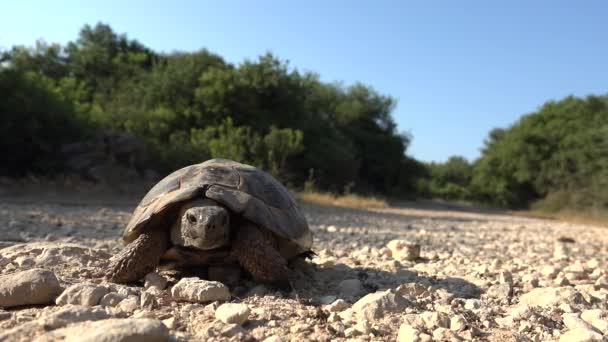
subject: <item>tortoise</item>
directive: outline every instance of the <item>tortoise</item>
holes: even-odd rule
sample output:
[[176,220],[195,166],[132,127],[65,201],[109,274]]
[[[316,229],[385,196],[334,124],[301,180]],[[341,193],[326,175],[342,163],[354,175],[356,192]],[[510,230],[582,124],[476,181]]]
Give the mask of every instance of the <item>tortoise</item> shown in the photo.
[[218,265],[236,263],[252,275],[254,280],[290,289],[288,261],[300,256],[310,256],[313,237],[306,220],[293,197],[282,184],[266,172],[252,166],[225,159],[211,159],[199,164],[187,166],[172,173],[155,185],[145,196],[134,211],[122,235],[125,246],[112,260],[106,277],[111,281],[121,283],[136,282],[152,271],[163,261],[171,261],[186,265]]

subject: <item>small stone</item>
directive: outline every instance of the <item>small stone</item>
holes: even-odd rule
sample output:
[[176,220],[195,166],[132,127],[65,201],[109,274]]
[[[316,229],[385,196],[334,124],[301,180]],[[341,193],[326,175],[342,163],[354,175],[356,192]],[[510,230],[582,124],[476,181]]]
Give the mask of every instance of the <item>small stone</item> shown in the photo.
[[434,330],[433,331],[432,336],[435,341],[458,341],[462,339],[455,333],[455,332],[445,328],[440,327]]
[[167,279],[161,275],[155,272],[154,272],[147,274],[144,279],[144,288],[147,289],[151,288],[155,288],[161,291],[166,287],[167,283]]
[[287,342],[287,341],[284,337],[275,335],[268,337],[267,338],[262,341],[264,342]]
[[70,324],[78,322],[103,320],[109,318],[108,314],[102,309],[98,307],[87,307],[76,305],[72,305],[68,304],[57,311],[47,316],[42,317],[39,321],[40,324],[48,328],[55,329],[61,328]]
[[339,300],[336,300],[332,303],[326,306],[325,309],[329,312],[340,312],[345,310],[349,308],[351,306],[347,302],[341,299],[337,299]]
[[156,307],[157,303],[155,297],[155,296],[148,292],[143,291],[145,292],[141,292],[140,299],[140,306],[141,308],[152,309]]
[[215,317],[225,323],[230,324],[235,324],[242,325],[248,318],[251,311],[247,305],[238,303],[225,303],[218,307],[215,313]]
[[404,323],[403,325],[402,323],[399,329],[397,338],[397,342],[420,342],[421,340],[419,336],[420,332],[410,325]]
[[331,225],[326,228],[326,229],[328,233],[333,233],[337,232],[337,230],[336,226],[332,225]]
[[67,288],[56,300],[56,305],[62,305],[71,304],[87,306],[94,306],[99,304],[101,299],[109,292],[106,287],[90,283],[78,283]]
[[599,289],[608,289],[608,275],[600,275],[595,282],[595,287]]
[[311,327],[309,324],[305,323],[298,323],[290,327],[290,332],[293,333],[299,333],[312,330],[311,329]]
[[584,301],[580,293],[570,287],[562,287],[554,288],[548,287],[550,288],[536,288],[520,297],[520,303],[524,304],[544,306],[556,306],[566,302],[571,305],[578,304]]
[[327,320],[329,323],[333,323],[336,322],[341,321],[341,319],[337,312],[334,312],[330,313],[327,319]]
[[450,329],[454,331],[459,332],[465,330],[467,326],[467,323],[463,316],[459,315],[454,315],[450,320]]
[[562,287],[564,287],[570,285],[570,283],[568,279],[566,277],[562,276],[557,276],[554,281],[555,285]]
[[139,298],[135,296],[129,296],[118,304],[118,308],[122,311],[127,313],[131,313],[140,308],[140,298]]
[[16,306],[46,304],[51,303],[62,291],[59,281],[53,272],[46,270],[36,268],[28,270],[0,276],[0,307],[7,308]]
[[408,297],[413,297],[415,298],[424,296],[428,294],[427,289],[426,287],[418,283],[407,283],[397,287],[395,292],[400,295]]
[[338,286],[339,291],[341,295],[348,297],[354,297],[360,294],[362,290],[362,285],[360,280],[358,279],[348,279],[341,281]]
[[433,312],[427,311],[420,314],[421,317],[424,321],[428,330],[432,330],[438,327],[443,328],[450,328],[450,319],[447,314],[440,312]]
[[356,327],[350,327],[344,330],[344,336],[347,338],[351,338],[355,336],[361,334],[354,328]]
[[367,320],[360,320],[354,327],[354,329],[362,334],[367,335],[371,333],[372,332],[372,328],[371,323]]
[[502,284],[508,284],[512,286],[513,284],[513,279],[512,274],[508,271],[501,271],[499,275],[499,282]]
[[594,330],[593,326],[584,320],[580,318],[578,314],[574,313],[567,313],[562,315],[562,319],[564,326],[568,328],[569,329],[582,328]]
[[380,291],[366,295],[358,301],[349,309],[340,313],[341,317],[348,317],[354,315],[359,317],[359,319],[365,319],[373,321],[382,317],[386,314],[391,313],[403,312],[405,308],[409,306],[410,302],[400,295],[394,293],[390,290]]
[[487,292],[487,296],[491,298],[502,299],[506,299],[510,297],[511,295],[512,290],[512,286],[508,283],[499,283],[501,284],[497,284],[490,287]]
[[577,328],[570,330],[561,336],[559,340],[561,342],[586,342],[599,341],[603,341],[603,336],[595,331],[591,329],[581,328]]
[[177,323],[175,317],[172,317],[162,320],[163,323],[167,328],[172,330],[176,328],[177,327]]
[[120,294],[113,292],[111,292],[102,297],[99,303],[101,306],[108,307],[113,307],[117,305],[128,296],[121,294]]
[[152,319],[106,319],[98,321],[89,321],[73,324],[47,333],[34,340],[37,342],[46,342],[63,340],[68,341],[115,341],[119,342],[136,341],[154,342],[167,341],[169,334],[168,329],[161,321]]
[[540,272],[542,276],[547,277],[545,278],[553,279],[558,274],[558,270],[554,267],[549,265],[543,267]]
[[229,289],[223,284],[218,282],[202,280],[193,276],[192,278],[182,278],[178,283],[174,285],[171,291],[172,296],[174,299],[200,303],[216,301],[228,301],[231,297]]
[[393,240],[388,243],[386,247],[390,250],[392,258],[401,261],[412,261],[418,259],[420,256],[420,252],[421,248],[419,244],[412,243],[408,241],[404,240]]
[[598,259],[594,258],[592,258],[586,262],[586,266],[590,269],[595,269],[599,267],[600,263]]

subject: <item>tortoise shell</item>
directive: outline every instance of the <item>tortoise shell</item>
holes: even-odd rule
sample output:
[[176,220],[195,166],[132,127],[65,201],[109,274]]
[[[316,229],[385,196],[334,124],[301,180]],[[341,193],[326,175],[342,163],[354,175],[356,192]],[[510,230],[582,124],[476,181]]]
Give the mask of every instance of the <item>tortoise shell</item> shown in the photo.
[[132,242],[146,229],[150,229],[157,220],[165,215],[171,215],[171,210],[181,202],[198,196],[210,198],[224,205],[234,213],[241,216],[263,228],[270,230],[290,245],[294,245],[303,251],[311,250],[313,235],[295,200],[285,187],[268,173],[252,166],[225,159],[212,159],[201,163],[185,167],[172,173],[156,184],[144,197],[135,210],[123,233],[123,240],[125,244]]

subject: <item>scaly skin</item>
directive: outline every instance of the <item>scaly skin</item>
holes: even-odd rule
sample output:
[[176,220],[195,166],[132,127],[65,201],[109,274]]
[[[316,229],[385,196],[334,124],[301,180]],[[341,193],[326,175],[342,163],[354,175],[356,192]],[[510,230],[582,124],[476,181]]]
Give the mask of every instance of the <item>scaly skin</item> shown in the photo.
[[252,224],[244,224],[238,231],[232,243],[231,255],[236,258],[241,266],[252,275],[255,280],[259,282],[271,284],[283,289],[290,289],[289,272],[287,265],[287,261],[281,256],[276,247],[276,240],[269,231],[266,235],[266,230],[262,230]]
[[168,237],[167,232],[158,229],[148,232],[142,233],[137,239],[130,243],[117,254],[110,265],[108,274],[106,276],[109,281],[119,283],[132,283],[141,279],[147,274],[153,271],[159,263],[161,257],[168,247]]

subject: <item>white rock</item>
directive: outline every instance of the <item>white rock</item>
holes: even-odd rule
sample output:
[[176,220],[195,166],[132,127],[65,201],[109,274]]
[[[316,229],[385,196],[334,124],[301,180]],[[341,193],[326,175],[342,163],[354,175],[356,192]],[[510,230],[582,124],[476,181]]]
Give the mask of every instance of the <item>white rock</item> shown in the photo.
[[555,278],[559,271],[553,266],[547,265],[542,268],[540,272],[544,277],[551,279]]
[[131,313],[140,308],[140,298],[139,298],[135,296],[129,296],[118,304],[118,307],[122,312]]
[[39,323],[47,327],[54,329],[60,328],[72,323],[88,321],[95,321],[109,318],[108,314],[102,308],[96,307],[88,307],[68,304],[60,309],[60,310],[47,316],[44,316],[39,319]]
[[345,301],[341,299],[337,299],[332,303],[326,306],[325,307],[326,310],[331,313],[332,312],[340,312],[345,310],[349,308],[350,304]]
[[175,317],[172,317],[162,320],[163,324],[169,329],[175,329],[177,326]]
[[348,279],[341,281],[338,286],[339,291],[341,295],[348,297],[354,297],[358,295],[362,292],[362,285],[360,280],[358,279]]
[[390,290],[386,290],[368,294],[355,303],[351,308],[341,313],[340,316],[346,318],[351,317],[354,315],[362,319],[366,319],[372,321],[380,318],[389,313],[398,313],[404,311],[409,303],[404,297],[394,293]]
[[202,280],[193,276],[192,278],[182,278],[178,283],[174,285],[171,291],[172,296],[174,299],[201,303],[215,301],[225,301],[230,300],[231,296],[229,289],[223,284],[218,282]]
[[58,341],[58,340],[88,342],[154,342],[167,341],[169,333],[167,328],[161,321],[152,319],[106,319],[101,321],[89,322],[84,322],[70,325],[64,328],[58,329],[45,334],[36,339],[35,342]]
[[403,325],[402,323],[399,329],[397,338],[397,342],[420,342],[421,340],[419,336],[420,332],[413,327],[409,325],[404,323]]
[[524,304],[544,306],[556,306],[563,303],[567,303],[571,305],[578,304],[579,300],[582,299],[580,293],[571,287],[560,287],[556,288],[548,287],[543,288],[536,288],[520,297],[520,303]]
[[360,320],[354,327],[354,329],[360,333],[366,335],[370,334],[372,331],[372,327],[371,323],[367,320]]
[[155,288],[162,291],[166,287],[167,283],[167,279],[164,277],[158,274],[158,273],[153,272],[148,274],[147,274],[144,279],[144,288],[148,289],[151,288]]
[[604,334],[608,334],[608,324],[607,315],[606,311],[598,309],[594,309],[592,310],[587,310],[581,313],[581,317],[582,319],[592,325],[596,329]]
[[559,340],[561,342],[584,342],[603,341],[602,335],[598,333],[593,330],[584,328],[575,328],[577,329],[570,330],[561,336]]
[[513,279],[512,274],[508,271],[501,271],[499,274],[499,282],[502,284],[508,284],[512,286],[513,284]]
[[53,272],[37,268],[0,276],[0,306],[5,308],[17,306],[44,304],[52,303],[55,298],[60,294],[62,290],[59,281]]
[[450,320],[450,329],[454,331],[459,332],[465,330],[467,326],[467,323],[463,316],[459,315],[454,315]]
[[593,330],[595,330],[591,324],[580,318],[578,314],[574,313],[566,313],[562,315],[562,320],[564,324],[565,327],[571,330],[574,329],[579,328],[583,328]]
[[98,284],[86,283],[78,283],[67,288],[56,300],[57,305],[75,304],[76,305],[91,306],[98,305],[102,297],[103,297],[109,292],[107,288]]
[[406,240],[393,240],[388,243],[386,247],[390,250],[392,257],[397,260],[404,261],[412,261],[418,259],[420,256],[420,251],[421,249],[419,244],[413,243]]
[[422,297],[428,294],[427,288],[424,286],[420,284],[416,283],[407,283],[401,285],[396,288],[396,293],[397,293],[403,296],[416,298],[418,297]]
[[461,340],[458,335],[457,336],[455,332],[445,328],[440,327],[433,330],[432,336],[435,341],[457,341]]
[[501,284],[492,285],[488,290],[486,293],[488,297],[492,298],[501,299],[506,299],[510,297],[511,295],[512,289],[512,285],[508,283],[499,283]]
[[114,307],[127,297],[127,296],[123,294],[119,294],[114,292],[110,292],[102,297],[99,303],[101,306],[108,307]]
[[141,292],[140,301],[140,306],[141,308],[152,309],[156,307],[157,303],[155,297],[155,296],[148,292],[143,291],[145,292]]
[[447,314],[440,312],[436,312],[426,311],[422,313],[421,312],[420,316],[424,321],[427,328],[431,331],[437,327],[444,328],[450,328],[450,319]]
[[215,317],[225,323],[230,324],[236,324],[241,325],[246,322],[249,316],[251,311],[249,307],[245,304],[237,303],[225,303],[218,307],[215,313]]
[[275,335],[273,335],[263,340],[263,342],[287,342],[287,341],[284,337]]

